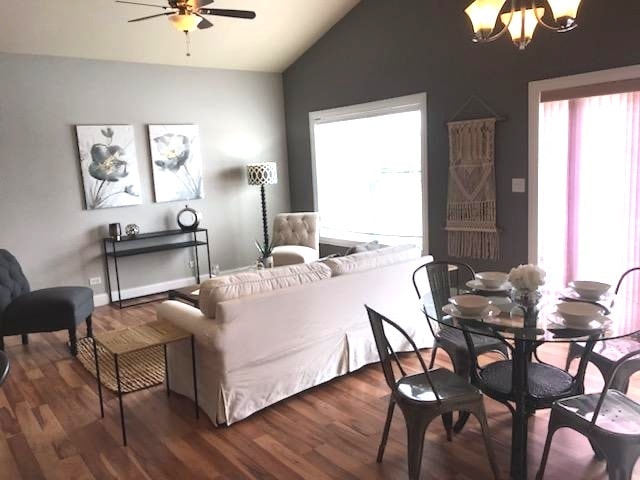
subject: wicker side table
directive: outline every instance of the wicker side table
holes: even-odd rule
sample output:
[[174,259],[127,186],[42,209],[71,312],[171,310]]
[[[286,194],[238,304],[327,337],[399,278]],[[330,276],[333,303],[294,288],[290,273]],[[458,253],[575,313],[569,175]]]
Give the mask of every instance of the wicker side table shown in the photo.
[[114,359],[123,443],[126,447],[127,443],[122,395],[123,397],[120,375],[119,356],[162,345],[164,348],[165,370],[167,389],[167,395],[169,395],[169,375],[167,363],[167,344],[190,339],[192,354],[192,368],[196,419],[199,418],[196,369],[195,342],[194,335],[174,325],[170,322],[161,320],[134,327],[94,335],[93,345],[100,406],[101,417],[104,418],[104,409],[97,348],[97,344],[113,355]]

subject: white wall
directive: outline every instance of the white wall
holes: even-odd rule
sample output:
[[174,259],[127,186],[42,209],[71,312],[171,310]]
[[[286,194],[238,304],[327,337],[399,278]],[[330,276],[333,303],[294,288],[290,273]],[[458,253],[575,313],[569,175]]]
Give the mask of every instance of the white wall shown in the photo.
[[[90,277],[101,276],[104,283],[94,288],[97,294],[105,291],[105,274],[100,239],[106,235],[107,224],[114,222],[139,224],[142,232],[176,228],[175,216],[185,202],[154,203],[147,125],[190,123],[199,125],[201,136],[205,198],[188,203],[203,213],[202,225],[210,230],[212,261],[226,270],[254,262],[257,255],[253,241],[261,238],[260,196],[258,187],[247,186],[244,165],[249,162],[274,161],[278,163],[279,185],[266,187],[270,216],[289,209],[289,198],[281,75],[205,69],[173,67],[0,53],[0,246],[17,256],[34,288],[62,285],[87,285]],[[85,211],[75,132],[75,124],[132,124],[135,131],[143,204],[138,206]],[[187,265],[192,254],[184,249],[122,259],[121,270],[124,289],[188,277],[191,273]]]

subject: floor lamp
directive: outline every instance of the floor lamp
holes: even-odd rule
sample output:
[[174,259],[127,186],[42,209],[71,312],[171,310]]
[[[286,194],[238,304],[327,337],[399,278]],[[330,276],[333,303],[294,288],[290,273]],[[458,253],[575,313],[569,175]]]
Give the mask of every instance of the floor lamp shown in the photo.
[[262,217],[263,222],[264,246],[268,248],[270,244],[269,241],[265,189],[265,185],[277,184],[277,166],[275,162],[265,162],[261,163],[253,163],[247,165],[247,169],[248,185],[257,185],[261,187]]

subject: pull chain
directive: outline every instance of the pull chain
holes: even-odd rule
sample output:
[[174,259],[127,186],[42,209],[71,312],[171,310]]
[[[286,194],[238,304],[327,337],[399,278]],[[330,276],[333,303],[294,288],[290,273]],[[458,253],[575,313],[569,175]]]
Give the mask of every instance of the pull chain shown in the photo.
[[183,32],[185,33],[186,43],[186,56],[189,57],[191,56],[191,45],[189,32],[186,30]]

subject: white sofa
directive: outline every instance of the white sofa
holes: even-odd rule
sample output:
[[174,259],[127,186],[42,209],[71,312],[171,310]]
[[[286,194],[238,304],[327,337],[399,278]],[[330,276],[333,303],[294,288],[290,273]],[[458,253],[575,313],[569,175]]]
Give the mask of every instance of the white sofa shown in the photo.
[[[420,349],[430,347],[433,341],[412,285],[411,274],[420,265],[432,260],[431,256],[421,257],[417,249],[403,251],[396,246],[376,252],[368,252],[309,264],[281,267],[258,272],[217,278],[202,283],[200,294],[200,310],[178,301],[166,301],[157,307],[157,315],[195,334],[196,342],[199,403],[215,425],[234,423],[278,401],[379,360],[364,305],[368,305],[397,322],[411,335]],[[170,345],[168,359],[172,390],[193,399],[190,346],[187,341]],[[401,351],[410,349],[406,341],[393,332],[389,332],[393,347]]]

